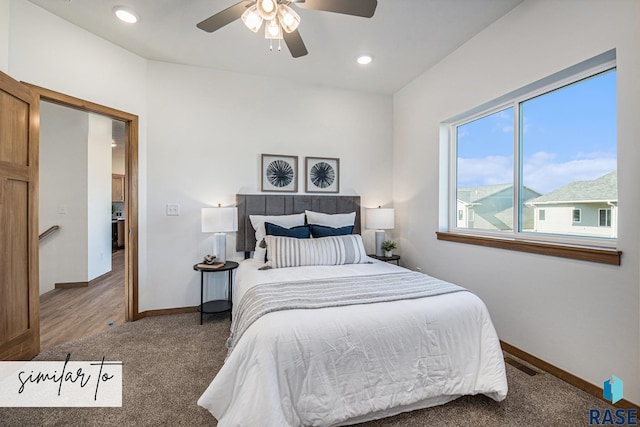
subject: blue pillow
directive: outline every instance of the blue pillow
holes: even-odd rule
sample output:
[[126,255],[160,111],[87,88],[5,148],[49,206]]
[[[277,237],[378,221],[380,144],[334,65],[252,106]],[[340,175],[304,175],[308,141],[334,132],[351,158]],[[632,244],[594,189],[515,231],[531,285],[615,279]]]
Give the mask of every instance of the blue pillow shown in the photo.
[[310,238],[310,233],[309,226],[307,225],[296,226],[291,228],[286,228],[269,222],[265,222],[266,235],[281,236],[285,237],[302,238]]
[[352,234],[354,226],[347,226],[336,228],[331,227],[311,224],[309,226],[311,234],[314,238],[334,236],[348,235]]

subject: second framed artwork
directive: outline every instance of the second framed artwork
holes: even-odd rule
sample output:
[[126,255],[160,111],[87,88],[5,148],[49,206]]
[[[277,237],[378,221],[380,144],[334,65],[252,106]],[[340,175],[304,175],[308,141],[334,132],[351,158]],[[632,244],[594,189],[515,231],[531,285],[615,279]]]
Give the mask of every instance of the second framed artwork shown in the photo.
[[311,157],[305,157],[305,192],[310,193],[339,193],[339,158],[333,158]]

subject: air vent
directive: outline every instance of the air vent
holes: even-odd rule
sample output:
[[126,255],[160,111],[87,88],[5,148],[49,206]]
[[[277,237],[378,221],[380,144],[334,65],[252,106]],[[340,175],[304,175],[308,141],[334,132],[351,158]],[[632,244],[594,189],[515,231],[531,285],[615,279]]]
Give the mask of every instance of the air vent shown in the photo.
[[521,363],[510,357],[505,357],[505,362],[518,369],[526,374],[530,376],[533,376],[542,375],[542,372],[537,371],[529,367],[524,365]]

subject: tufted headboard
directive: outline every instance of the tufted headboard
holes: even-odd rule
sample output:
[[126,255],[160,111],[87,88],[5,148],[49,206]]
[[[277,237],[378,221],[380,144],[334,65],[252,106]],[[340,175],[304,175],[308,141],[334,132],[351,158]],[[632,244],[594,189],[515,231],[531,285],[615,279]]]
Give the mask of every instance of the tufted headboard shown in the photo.
[[236,203],[238,210],[238,230],[236,238],[236,251],[245,253],[245,258],[248,257],[248,252],[254,251],[256,243],[254,230],[249,219],[249,215],[285,215],[302,213],[306,210],[330,214],[356,212],[356,217],[353,234],[361,234],[361,217],[360,196],[328,196],[306,195],[259,195],[236,194]]

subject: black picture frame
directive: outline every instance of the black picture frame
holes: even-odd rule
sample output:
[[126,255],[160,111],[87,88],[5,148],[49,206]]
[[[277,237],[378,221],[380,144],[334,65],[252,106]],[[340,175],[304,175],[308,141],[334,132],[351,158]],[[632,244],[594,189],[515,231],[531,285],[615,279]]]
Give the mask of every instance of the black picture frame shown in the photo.
[[261,192],[292,192],[294,193],[298,191],[298,156],[267,154],[262,154],[261,159]]

